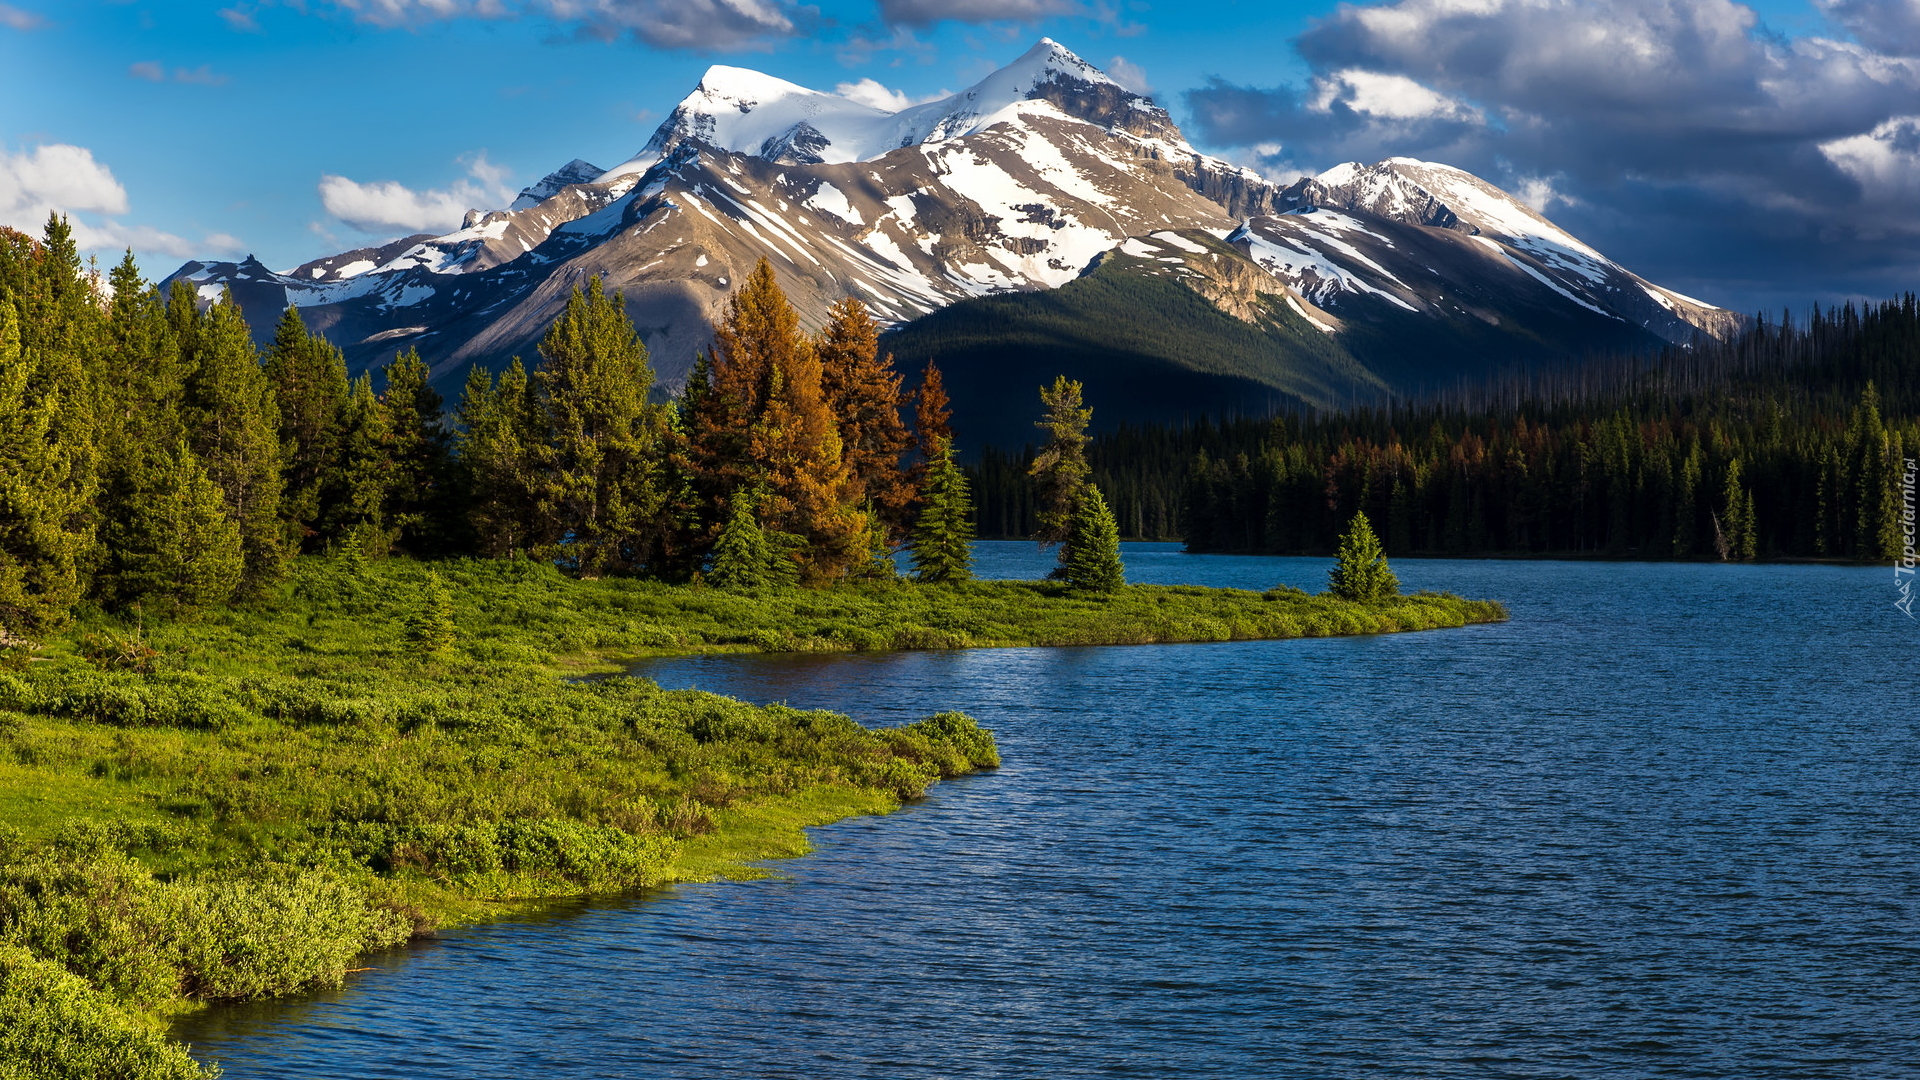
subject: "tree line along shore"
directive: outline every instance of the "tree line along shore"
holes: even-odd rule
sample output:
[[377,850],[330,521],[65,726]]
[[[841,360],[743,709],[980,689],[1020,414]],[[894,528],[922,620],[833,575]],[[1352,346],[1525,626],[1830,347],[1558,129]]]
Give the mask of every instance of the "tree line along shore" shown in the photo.
[[1060,548],[1054,577],[1025,583],[971,579],[972,512],[935,369],[905,401],[863,307],[847,301],[818,336],[804,334],[763,264],[732,298],[709,353],[676,401],[649,403],[651,373],[619,299],[588,282],[543,341],[539,365],[472,377],[450,427],[417,355],[398,355],[376,382],[348,379],[338,351],[288,313],[262,356],[230,300],[203,305],[183,286],[162,297],[127,259],[97,288],[57,218],[42,241],[0,233],[0,1070],[29,1077],[199,1077],[210,1072],[165,1035],[164,1017],[184,1009],[339,985],[362,953],[547,898],[622,893],[806,850],[804,827],[899,805],[939,779],[998,764],[993,735],[959,712],[878,730],[830,713],[755,705],[618,674],[636,657],[709,650],[816,651],[1235,640],[1429,629],[1505,618],[1499,604],[1400,592],[1362,518],[1325,594],[1125,585],[1115,521],[1090,476],[1082,388],[1062,379],[1040,390],[1046,444],[1029,475],[1046,513],[1035,537]]

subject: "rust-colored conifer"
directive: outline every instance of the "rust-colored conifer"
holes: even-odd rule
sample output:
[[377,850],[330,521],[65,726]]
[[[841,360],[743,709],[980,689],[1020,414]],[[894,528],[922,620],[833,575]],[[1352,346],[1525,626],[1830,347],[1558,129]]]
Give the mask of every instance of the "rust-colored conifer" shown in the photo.
[[901,457],[910,442],[901,414],[900,376],[892,369],[892,356],[881,359],[878,350],[879,327],[863,302],[850,296],[834,304],[814,345],[820,359],[823,396],[840,432],[850,477],[862,498],[870,501],[886,525],[890,540],[898,541],[904,538],[915,490],[901,467]]

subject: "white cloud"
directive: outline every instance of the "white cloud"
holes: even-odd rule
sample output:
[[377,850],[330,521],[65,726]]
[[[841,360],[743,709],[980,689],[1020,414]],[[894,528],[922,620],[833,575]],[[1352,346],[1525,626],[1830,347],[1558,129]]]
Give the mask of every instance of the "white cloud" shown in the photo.
[[1877,125],[1869,132],[1821,143],[1818,148],[1834,165],[1860,185],[1864,200],[1870,206],[1912,206],[1920,203],[1920,116],[1896,116]]
[[390,29],[463,18],[490,20],[531,16],[551,20],[582,36],[608,41],[627,36],[656,47],[704,50],[765,49],[770,41],[792,37],[801,31],[795,17],[803,10],[781,0],[327,0],[326,6],[349,14],[354,20]]
[[505,206],[517,193],[505,182],[511,171],[488,161],[483,151],[466,160],[468,176],[442,189],[414,190],[394,181],[379,181],[363,184],[339,175],[323,175],[317,190],[328,214],[354,228],[369,233],[449,232],[459,228],[467,210]]
[[16,154],[0,150],[0,223],[37,236],[51,213],[68,216],[77,246],[84,251],[114,251],[130,248],[138,253],[185,257],[197,254],[238,252],[245,246],[229,234],[217,233],[196,242],[149,225],[121,223],[103,215],[121,216],[129,211],[127,191],[106,166],[95,160],[89,149],[67,144],[44,144]]
[[38,14],[23,10],[6,3],[0,3],[0,25],[17,31],[28,31],[38,29],[46,25],[46,20]]
[[1358,113],[1389,120],[1414,120],[1437,119],[1479,122],[1483,120],[1479,111],[1455,99],[1439,93],[1404,75],[1349,68],[1314,78],[1316,94],[1307,107],[1325,114],[1336,102]]
[[66,144],[48,144],[17,154],[0,152],[0,215],[8,224],[37,231],[50,211],[125,214],[128,209],[127,193],[108,168],[94,160],[90,149]]
[[920,97],[913,97],[902,91],[890,89],[871,77],[867,77],[855,82],[843,82],[836,85],[834,93],[847,99],[891,112],[898,112],[911,106],[941,99],[951,95],[946,89]]
[[1150,95],[1152,91],[1150,82],[1141,66],[1121,56],[1115,55],[1108,63],[1105,70],[1114,80],[1127,89],[1142,95]]
[[154,82],[163,82],[166,76],[164,67],[156,61],[141,61],[129,65],[128,76]]

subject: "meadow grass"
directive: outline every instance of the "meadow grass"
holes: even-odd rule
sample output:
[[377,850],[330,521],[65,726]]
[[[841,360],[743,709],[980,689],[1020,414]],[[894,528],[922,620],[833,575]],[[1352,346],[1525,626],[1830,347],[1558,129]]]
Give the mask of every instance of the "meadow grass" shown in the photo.
[[[744,593],[625,580],[579,581],[533,562],[370,563],[301,559],[275,601],[162,624],[83,611],[71,632],[37,653],[0,657],[0,1077],[202,1075],[159,1024],[164,1014],[199,1003],[275,996],[339,984],[358,956],[449,924],[497,917],[546,898],[620,894],[673,881],[754,875],[753,862],[806,853],[806,827],[894,808],[940,779],[999,763],[991,734],[955,712],[896,728],[868,729],[839,714],[741,702],[616,674],[645,655],[722,650],[811,651],[1209,641],[1427,629],[1504,618],[1499,605],[1426,594],[1363,606],[1297,592],[1138,586],[1090,597],[1051,583],[879,584]],[[450,602],[455,643],[426,653],[405,631],[427,606]]]

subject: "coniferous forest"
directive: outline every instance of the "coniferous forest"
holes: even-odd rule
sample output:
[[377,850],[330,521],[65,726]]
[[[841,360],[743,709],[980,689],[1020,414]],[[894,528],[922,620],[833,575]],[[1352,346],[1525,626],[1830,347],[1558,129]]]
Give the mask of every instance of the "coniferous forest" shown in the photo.
[[[1559,555],[1699,559],[1820,558],[1874,562],[1901,552],[1902,462],[1920,447],[1920,310],[1911,294],[1897,302],[1813,312],[1809,319],[1758,320],[1731,340],[1510,377],[1417,401],[1328,413],[1114,430],[1097,436],[1088,451],[1093,480],[1105,494],[1125,535],[1142,539],[1182,539],[1193,552],[1330,553],[1356,511],[1378,523],[1386,552],[1393,555]],[[989,449],[975,468],[982,536],[1021,536],[1035,529],[1033,494],[1023,478],[1032,454]]]
[[[443,403],[417,353],[400,353],[381,371],[350,380],[340,351],[287,310],[262,354],[230,298],[204,304],[185,283],[164,294],[141,278],[130,254],[99,289],[82,266],[65,221],[53,219],[42,242],[8,229],[0,236],[0,463],[6,511],[0,515],[0,630],[29,642],[60,626],[75,603],[169,615],[267,595],[297,554],[534,557],[586,577],[635,574],[684,581],[704,573],[716,551],[754,550],[753,566],[727,561],[735,579],[825,583],[852,577],[892,576],[891,548],[911,540],[923,478],[952,434],[937,371],[922,376],[914,401],[902,400],[900,378],[876,352],[878,327],[859,301],[842,302],[818,336],[804,333],[764,262],[732,298],[709,351],[676,402],[649,403],[654,376],[620,299],[593,281],[575,291],[531,369],[517,361],[496,379],[476,369],[459,403]],[[751,528],[759,546],[727,533]]]

